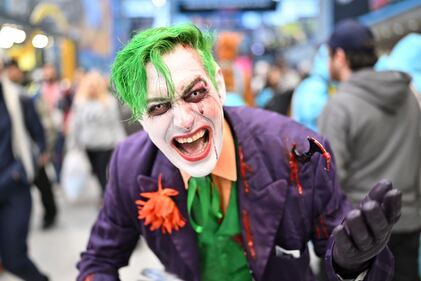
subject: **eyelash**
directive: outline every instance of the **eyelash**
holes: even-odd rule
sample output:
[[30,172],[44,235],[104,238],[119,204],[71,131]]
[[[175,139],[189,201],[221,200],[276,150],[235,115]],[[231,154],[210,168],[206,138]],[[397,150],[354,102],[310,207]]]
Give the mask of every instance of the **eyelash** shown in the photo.
[[[197,103],[203,100],[208,92],[208,88],[203,87],[196,90],[192,91],[183,97],[183,101],[188,102]],[[166,102],[168,103],[162,103],[154,105],[148,108],[147,112],[148,112],[149,117],[153,117],[161,115],[167,112],[171,107],[171,102]],[[165,107],[162,112],[156,112],[156,108],[158,107],[161,106]],[[194,92],[199,94],[197,96],[193,96]],[[188,101],[190,100],[188,99],[193,98],[193,100]],[[204,96],[199,96],[202,94]]]
[[[182,98],[187,102],[189,102],[188,99],[191,98],[199,98],[199,100],[192,101],[190,101],[195,103],[199,102],[204,99],[207,93],[208,93],[208,89],[204,87],[196,90],[194,90],[189,93]],[[204,94],[202,95],[204,96],[193,96],[194,93],[198,93],[198,95]]]
[[[167,102],[168,103],[164,103],[153,105],[148,109],[148,115],[151,117],[158,116],[163,114],[168,111],[171,107],[171,103]],[[165,107],[164,111],[158,113],[154,113],[156,108],[158,107],[161,106]]]

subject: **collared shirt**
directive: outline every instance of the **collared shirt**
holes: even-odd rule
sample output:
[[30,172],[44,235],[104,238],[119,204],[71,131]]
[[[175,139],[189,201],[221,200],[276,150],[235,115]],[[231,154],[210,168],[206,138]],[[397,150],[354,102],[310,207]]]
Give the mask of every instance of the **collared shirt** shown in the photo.
[[[213,181],[217,188],[219,192],[222,211],[225,215],[226,209],[227,211],[230,195],[232,182],[237,182],[236,160],[234,139],[230,128],[226,120],[224,120],[223,135],[223,140],[221,153],[215,168],[212,172],[211,176]],[[185,172],[180,170],[183,180],[184,184],[187,190],[189,178],[192,177]]]

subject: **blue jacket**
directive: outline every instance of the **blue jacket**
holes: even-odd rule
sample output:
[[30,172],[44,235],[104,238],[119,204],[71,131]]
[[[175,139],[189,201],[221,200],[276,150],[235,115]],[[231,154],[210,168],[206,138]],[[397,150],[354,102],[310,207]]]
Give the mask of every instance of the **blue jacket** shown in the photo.
[[[262,110],[243,107],[225,107],[225,117],[230,125],[237,144],[237,149],[243,152],[243,161],[238,161],[239,178],[237,182],[239,209],[243,241],[248,241],[251,235],[253,243],[244,247],[254,279],[267,281],[316,280],[309,266],[309,254],[306,242],[313,240],[317,254],[326,257],[328,274],[332,280],[339,280],[333,270],[332,263],[332,241],[328,239],[334,227],[340,223],[351,208],[335,177],[334,162],[328,171],[325,159],[318,154],[314,155],[309,162],[300,165],[298,174],[302,187],[302,194],[290,174],[289,153],[294,144],[301,153],[308,150],[307,136],[317,137],[329,151],[328,145],[320,136],[285,117]],[[140,132],[129,138],[116,149],[111,162],[110,175],[102,209],[92,231],[87,248],[78,265],[80,272],[78,280],[83,280],[92,273],[93,280],[118,280],[118,269],[126,265],[140,235],[144,237],[148,245],[157,256],[168,271],[187,281],[200,281],[200,262],[195,233],[188,222],[186,201],[187,195],[180,172],[152,143],[145,132]],[[138,211],[134,201],[141,199],[139,193],[157,191],[157,177],[162,174],[164,187],[171,187],[180,193],[173,199],[186,221],[186,226],[170,235],[150,230],[138,216]],[[365,280],[391,280],[394,260],[386,248],[374,261]],[[279,251],[279,248],[300,251],[299,257],[294,258]],[[250,228],[245,225],[244,217],[248,217]],[[244,165],[248,165],[249,169],[240,169]]]
[[303,80],[297,87],[294,92],[292,100],[292,118],[307,127],[317,132],[317,120],[327,102],[329,95],[329,81],[328,62],[329,56],[328,51],[325,45],[322,45],[319,49],[314,59],[313,66],[310,76]]
[[414,33],[410,33],[404,37],[396,44],[392,50],[389,55],[385,55],[380,58],[376,64],[375,68],[379,71],[384,71],[393,70],[402,71],[410,74],[412,78],[412,82],[418,94],[421,94],[421,34]]

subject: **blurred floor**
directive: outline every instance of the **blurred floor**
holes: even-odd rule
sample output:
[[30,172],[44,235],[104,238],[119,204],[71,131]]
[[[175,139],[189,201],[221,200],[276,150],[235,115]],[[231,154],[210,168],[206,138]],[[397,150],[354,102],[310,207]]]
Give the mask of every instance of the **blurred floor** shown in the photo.
[[[74,203],[70,203],[65,197],[64,193],[59,187],[55,188],[55,192],[59,206],[59,211],[58,222],[54,228],[44,231],[41,230],[42,212],[38,189],[32,188],[33,208],[31,220],[31,230],[29,242],[30,255],[39,268],[49,276],[51,281],[72,281],[76,280],[77,273],[76,264],[79,259],[80,253],[86,246],[91,227],[97,215],[98,195],[99,189],[96,182],[92,181],[89,188],[85,189],[79,200]],[[132,255],[129,266],[120,270],[120,276],[121,280],[129,281],[146,280],[139,275],[143,268],[163,268],[158,260],[154,255],[147,247],[145,243],[139,243],[139,245]],[[0,273],[0,281],[19,281],[20,279],[6,273]]]

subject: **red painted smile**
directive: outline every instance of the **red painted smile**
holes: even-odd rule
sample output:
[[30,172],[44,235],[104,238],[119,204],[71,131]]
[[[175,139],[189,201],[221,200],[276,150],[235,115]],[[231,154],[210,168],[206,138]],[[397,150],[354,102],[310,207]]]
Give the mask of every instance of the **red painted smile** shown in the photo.
[[183,135],[175,136],[172,141],[172,145],[181,156],[186,160],[192,162],[199,161],[207,157],[210,151],[212,141],[210,137],[211,133],[211,127],[203,126],[191,133]]

